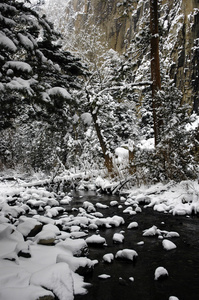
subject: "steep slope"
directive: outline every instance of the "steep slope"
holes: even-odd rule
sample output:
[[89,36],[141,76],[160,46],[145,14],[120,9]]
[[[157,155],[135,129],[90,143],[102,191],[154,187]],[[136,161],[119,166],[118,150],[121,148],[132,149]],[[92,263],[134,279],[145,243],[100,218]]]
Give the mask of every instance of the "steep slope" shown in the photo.
[[[59,0],[43,0],[40,7],[55,25],[64,35],[66,43],[66,47],[71,47],[71,37],[75,32],[77,33],[84,29],[88,33],[93,24],[100,29],[102,33],[101,38],[102,42],[107,42],[109,48],[112,48],[120,53],[124,52],[131,44],[136,42],[138,48],[149,47],[149,36],[147,37],[145,32],[145,38],[143,46],[143,40],[139,40],[141,31],[146,31],[148,27],[149,17],[149,0],[125,0],[121,1],[111,0],[106,1],[98,0],[88,1],[90,0],[67,0],[63,1]],[[199,102],[199,73],[198,69],[199,59],[199,4],[198,0],[177,0],[173,1],[167,0],[160,0],[159,5],[160,17],[159,21],[161,40],[161,56],[163,64],[162,68],[164,68],[167,74],[174,79],[176,85],[183,93],[183,100],[191,105],[192,109],[198,112]],[[138,57],[141,62],[143,57]],[[35,4],[39,2],[34,0]]]

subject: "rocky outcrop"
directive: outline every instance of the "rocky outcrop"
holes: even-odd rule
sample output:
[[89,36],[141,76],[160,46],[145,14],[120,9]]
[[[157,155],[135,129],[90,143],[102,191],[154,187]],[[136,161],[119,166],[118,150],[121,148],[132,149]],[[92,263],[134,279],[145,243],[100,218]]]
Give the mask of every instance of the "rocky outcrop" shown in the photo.
[[[108,43],[108,48],[112,48],[120,53],[124,52],[132,42],[139,41],[138,35],[142,30],[146,32],[149,22],[149,1],[137,0],[122,0],[118,1],[114,0],[69,0],[64,2],[59,0],[54,1],[49,0],[45,8],[47,14],[64,35],[67,44],[69,38],[74,31],[77,33],[81,30],[89,32],[94,24],[102,32],[100,41]],[[189,103],[194,110],[198,112],[199,106],[199,73],[198,69],[199,61],[199,4],[198,0],[162,0],[159,9],[160,42],[161,56],[166,71],[175,82],[177,87],[183,92],[183,101]],[[150,46],[149,37],[144,40]],[[140,61],[143,61],[143,57],[139,57]],[[140,42],[140,48],[144,47]]]

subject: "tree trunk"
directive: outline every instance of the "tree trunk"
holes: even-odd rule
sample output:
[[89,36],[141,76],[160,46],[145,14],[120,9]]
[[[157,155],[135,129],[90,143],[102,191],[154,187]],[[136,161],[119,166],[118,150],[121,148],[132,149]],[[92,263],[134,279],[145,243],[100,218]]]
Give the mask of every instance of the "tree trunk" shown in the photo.
[[105,165],[107,169],[110,174],[113,172],[113,163],[111,157],[109,155],[107,150],[108,150],[105,143],[99,126],[97,120],[97,114],[91,113],[92,115],[93,120],[95,128],[98,138],[103,154],[105,161]]
[[[105,160],[105,165],[109,173],[113,175],[113,162],[111,157],[109,156],[107,147],[104,141],[99,124],[98,125],[97,113],[94,113],[92,107],[90,107],[90,113],[91,113],[94,125],[97,135],[99,141],[103,154],[103,156]],[[86,88],[86,92],[88,103],[90,103],[90,96],[88,91]]]
[[155,145],[159,144],[160,138],[160,128],[162,124],[162,120],[158,117],[158,113],[157,111],[161,104],[157,98],[156,95],[157,95],[157,91],[161,89],[160,65],[159,60],[159,45],[158,24],[158,0],[150,0],[150,20],[151,42],[151,70],[152,88],[153,110],[154,133],[155,139]]

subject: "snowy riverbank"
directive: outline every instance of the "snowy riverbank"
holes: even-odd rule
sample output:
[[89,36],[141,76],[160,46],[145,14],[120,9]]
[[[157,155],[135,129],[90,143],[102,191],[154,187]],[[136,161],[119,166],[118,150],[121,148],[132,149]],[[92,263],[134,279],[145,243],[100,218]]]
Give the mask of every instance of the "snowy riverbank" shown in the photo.
[[[124,195],[106,205],[99,198],[97,202],[84,201],[81,207],[77,208],[73,204],[74,199],[71,193],[56,193],[40,186],[41,180],[27,183],[22,180],[9,181],[5,180],[0,182],[0,299],[11,300],[14,294],[15,300],[22,299],[31,300],[42,299],[45,295],[54,300],[54,294],[60,300],[67,300],[74,299],[74,294],[83,294],[87,292],[87,285],[84,281],[84,274],[93,271],[99,260],[91,260],[87,254],[90,245],[97,243],[97,247],[107,246],[107,241],[100,235],[99,228],[120,228],[124,223],[124,216],[128,215],[133,217],[149,206],[158,212],[175,215],[189,215],[199,213],[199,184],[195,181],[185,181],[178,184],[171,182],[165,185],[159,184],[149,187],[144,186],[125,191]],[[176,245],[170,239],[177,236],[178,232],[161,231],[156,225],[143,230],[143,236],[158,236],[162,241],[163,248],[167,250],[175,249]],[[139,253],[132,249],[123,249],[117,252],[115,258],[124,258],[133,261]],[[88,187],[93,189],[112,185],[109,181],[99,177],[93,182],[88,182]],[[121,214],[104,217],[102,211],[110,207],[117,207]],[[115,243],[123,243],[124,236],[121,231],[112,236]],[[154,279],[158,279],[159,275],[164,275],[167,270],[161,268],[156,271]],[[128,225],[128,229],[136,228],[138,224],[132,222]],[[103,258],[108,261],[114,259],[112,253]],[[85,187],[85,182],[78,187]]]

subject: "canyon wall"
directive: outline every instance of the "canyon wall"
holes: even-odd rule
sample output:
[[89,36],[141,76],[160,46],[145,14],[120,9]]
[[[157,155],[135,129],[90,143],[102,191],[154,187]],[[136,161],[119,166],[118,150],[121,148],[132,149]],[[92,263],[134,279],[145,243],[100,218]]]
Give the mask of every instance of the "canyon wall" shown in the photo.
[[[93,24],[102,32],[101,37],[102,42],[106,42],[109,47],[121,53],[125,52],[128,48],[138,37],[139,32],[148,30],[149,24],[149,0],[69,0],[62,1],[58,0],[48,0],[47,14],[55,24],[58,29],[62,31],[66,41],[74,32],[78,33],[81,30],[89,31],[91,27],[93,31]],[[189,103],[194,110],[198,112],[199,108],[199,0],[160,0],[159,5],[160,47],[162,62],[168,61],[167,72],[174,80],[177,87],[183,92],[183,101]],[[149,36],[146,42],[150,48],[150,39]],[[140,42],[140,48],[144,47]]]

